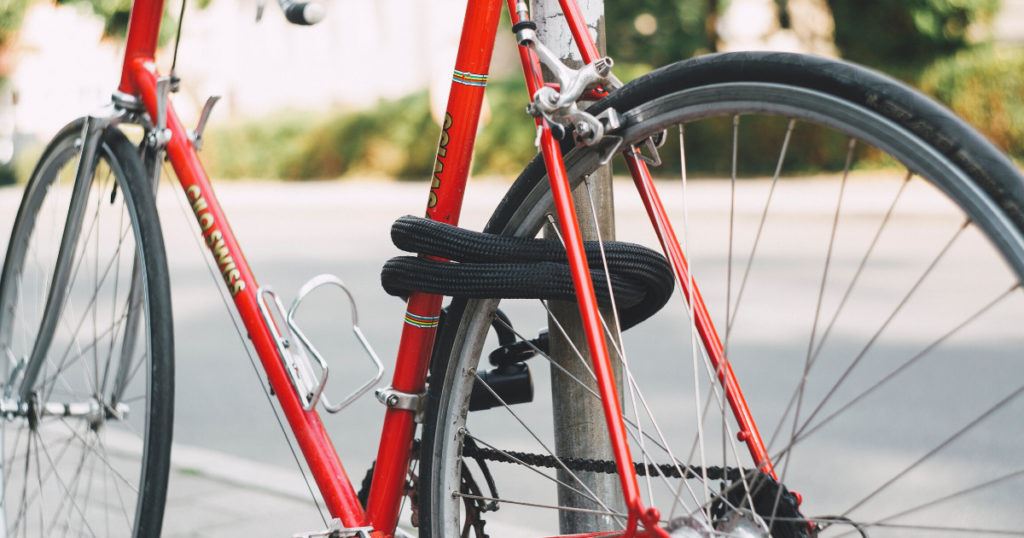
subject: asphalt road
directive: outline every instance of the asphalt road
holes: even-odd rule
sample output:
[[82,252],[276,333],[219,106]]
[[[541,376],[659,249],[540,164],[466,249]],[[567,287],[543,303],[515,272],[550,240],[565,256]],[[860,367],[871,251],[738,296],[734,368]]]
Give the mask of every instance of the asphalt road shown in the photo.
[[[337,273],[357,298],[362,328],[391,372],[405,305],[381,291],[379,266],[398,251],[389,242],[389,224],[396,216],[423,213],[425,185],[362,180],[319,183],[228,183],[218,186],[221,202],[261,284],[273,286],[287,305],[302,282],[319,273]],[[922,442],[932,447],[1024,381],[1020,324],[1024,301],[1018,293],[934,349],[935,363],[913,381],[889,386],[869,412],[848,414],[848,429],[826,428],[805,446],[830,454],[790,471],[809,490],[839,481],[854,496],[920,457]],[[194,239],[194,225],[177,192],[166,183],[161,187],[159,208],[167,242],[173,290],[177,378],[175,441],[284,467],[294,464],[217,286]],[[836,182],[810,179],[779,185],[771,214],[787,215],[765,231],[734,326],[730,350],[752,407],[762,406],[777,417],[797,385],[807,349],[834,208],[812,200],[830,200]],[[942,198],[912,186],[901,201],[899,214],[884,237],[821,356],[844,357],[847,362],[823,360],[808,384],[808,401],[817,401],[878,327],[959,223]],[[1010,284],[1008,269],[992,259],[984,240],[971,227],[891,323],[858,373],[867,384],[918,352]],[[726,292],[735,299],[768,190],[765,180],[743,184],[737,198],[735,239],[731,264],[728,249],[728,181],[691,181],[687,214],[694,270],[722,331]],[[1018,420],[1024,406],[1017,398],[988,420],[983,437],[953,443],[925,473],[908,473],[909,485],[891,493],[910,505],[927,500],[946,471],[973,477],[963,486],[1022,467],[1024,438]],[[662,313],[625,336],[637,380],[649,379],[659,396],[649,403],[675,417],[696,417],[690,358],[671,368],[651,358],[670,350],[689,350],[686,310],[675,300]],[[817,335],[839,302],[899,182],[882,173],[851,186],[846,194]],[[347,306],[326,295],[313,298],[299,318],[342,375],[333,376],[329,394],[341,396],[371,371],[347,330]],[[323,418],[356,484],[375,455],[382,407],[369,394],[342,413]],[[507,187],[503,181],[477,180],[470,184],[462,225],[478,230]],[[654,240],[639,225],[644,211],[623,181],[616,184],[620,237],[650,244]],[[1019,499],[999,491],[972,496],[971,511],[982,511],[995,527],[1006,517],[1020,524]],[[517,327],[529,333],[543,323],[535,303],[509,306]],[[0,230],[9,230],[20,191],[0,188]],[[500,410],[485,412],[488,421],[473,432],[501,442],[508,424],[496,416]],[[665,436],[692,439],[692,419],[666,427]],[[512,479],[503,493],[531,495],[531,486]],[[538,395],[548,395],[546,368],[535,368]],[[682,195],[664,198],[674,215],[682,215]],[[720,429],[708,424],[708,438],[721,439]],[[1020,493],[1020,478],[1005,487]],[[761,425],[763,434],[774,430],[775,423]],[[856,391],[835,398],[845,402]],[[731,265],[733,278],[723,278]]]

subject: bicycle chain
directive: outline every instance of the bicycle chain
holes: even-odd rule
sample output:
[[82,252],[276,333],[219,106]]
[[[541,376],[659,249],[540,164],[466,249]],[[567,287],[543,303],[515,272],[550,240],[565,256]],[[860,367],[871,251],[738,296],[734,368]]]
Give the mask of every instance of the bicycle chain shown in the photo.
[[[743,506],[752,494],[754,500],[754,506],[758,513],[767,513],[782,508],[784,514],[791,514],[790,518],[800,518],[776,526],[772,536],[803,538],[817,535],[818,530],[811,534],[809,523],[803,520],[798,508],[799,502],[796,497],[769,477],[759,472],[736,467],[676,465],[632,462],[638,476],[645,476],[649,473],[672,478],[705,478],[709,480],[720,480],[736,484],[745,475],[753,482],[752,493],[746,494],[746,484],[738,491],[731,487],[723,489],[723,497],[719,497],[710,508],[717,518],[722,518],[732,506]],[[466,458],[557,469],[568,469],[574,472],[591,472],[609,474],[618,474],[615,460],[608,460],[564,457],[560,458],[550,455],[483,448],[467,442],[463,447],[462,456]],[[867,536],[863,529],[851,523],[863,538]],[[482,527],[482,517],[479,513],[474,516],[479,519]],[[477,534],[486,538],[487,534]]]
[[[472,442],[466,442],[462,449],[462,458],[501,463],[517,464],[556,469],[568,469],[574,472],[588,472],[608,474],[618,474],[617,466],[615,460],[610,460],[564,457],[560,458],[550,455],[483,448]],[[671,478],[705,478],[711,480],[738,481],[742,475],[752,472],[738,467],[675,465],[632,462],[638,476],[659,475]],[[467,505],[467,514],[472,513],[469,527],[474,529],[478,538],[490,537],[484,530],[483,512],[494,511],[498,505],[481,504],[471,506]],[[412,474],[406,486],[406,493],[412,502],[413,510],[412,524],[418,526],[418,491],[416,475]],[[368,497],[375,465],[371,465],[362,482],[358,497],[365,507]],[[468,487],[477,488],[468,469],[464,466],[463,480],[462,488]],[[413,442],[412,453],[414,459],[418,459],[420,443],[418,439]],[[492,485],[492,494],[497,497]],[[468,474],[469,483],[465,482]]]
[[[468,445],[463,447],[462,456],[466,458],[475,458],[502,463],[525,464],[531,466],[558,469],[568,469],[572,471],[617,474],[617,463],[613,460],[608,460],[564,457],[558,458],[550,455],[512,451],[505,451]],[[633,462],[633,466],[639,476],[646,476],[648,473],[673,478],[706,478],[710,480],[719,480],[734,481],[750,471],[735,467],[710,466],[702,468],[698,466]]]

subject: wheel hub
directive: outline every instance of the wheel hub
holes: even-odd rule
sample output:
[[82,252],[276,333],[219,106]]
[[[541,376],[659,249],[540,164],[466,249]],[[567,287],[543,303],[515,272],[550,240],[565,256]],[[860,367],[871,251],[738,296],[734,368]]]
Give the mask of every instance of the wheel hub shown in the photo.
[[32,430],[36,429],[41,418],[48,417],[80,418],[88,422],[91,428],[97,430],[106,420],[124,420],[128,415],[130,410],[128,405],[120,402],[115,404],[101,402],[95,398],[80,402],[58,402],[54,401],[38,402],[38,395],[34,394],[28,401],[19,401],[12,398],[6,398],[0,401],[0,413],[6,420],[11,421],[21,418],[27,419]]
[[770,536],[774,538],[814,538],[817,534],[817,527],[802,515],[799,509],[800,500],[797,495],[768,475],[754,471],[724,487],[722,494],[712,503],[711,514],[716,530],[728,532],[728,536],[739,538],[758,536]]

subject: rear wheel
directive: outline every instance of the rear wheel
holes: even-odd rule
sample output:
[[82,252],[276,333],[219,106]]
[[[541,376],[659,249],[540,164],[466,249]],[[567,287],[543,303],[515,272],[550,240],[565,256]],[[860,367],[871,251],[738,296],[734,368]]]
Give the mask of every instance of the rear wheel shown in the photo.
[[[48,146],[28,183],[8,246],[0,287],[0,355],[5,416],[2,420],[2,513],[7,536],[159,536],[167,485],[173,417],[173,347],[168,271],[152,189],[144,174],[138,151],[118,129],[105,130],[84,196],[85,206],[63,301],[48,301],[83,143],[83,120],[66,126]],[[34,355],[46,309],[59,313],[51,341]]]
[[[971,129],[926,98],[877,74],[844,63],[787,54],[741,53],[685,61],[638,79],[596,106],[615,108],[623,117],[625,142],[650,154],[649,139],[668,133],[656,184],[778,472],[783,486],[734,472],[754,467],[707,357],[710,345],[693,328],[690,308],[679,293],[660,313],[628,332],[607,335],[624,366],[621,396],[634,460],[660,468],[639,478],[644,504],[659,508],[664,528],[685,523],[738,536],[737,526],[778,536],[868,534],[872,536],[1012,534],[1024,533],[1019,501],[1024,479],[1022,334],[1024,257],[1024,181],[1014,166]],[[625,521],[613,488],[596,488],[593,473],[611,469],[601,461],[580,462],[569,457],[606,449],[556,446],[550,386],[579,386],[583,397],[599,403],[586,365],[567,375],[567,365],[541,352],[532,364],[537,386],[533,402],[469,413],[470,397],[488,366],[479,357],[496,347],[491,325],[514,325],[519,340],[531,340],[552,306],[538,301],[501,301],[512,322],[494,318],[499,300],[456,300],[450,305],[432,365],[421,452],[420,531],[428,536],[459,536],[481,509],[489,531],[501,536],[539,536],[571,531],[621,529]],[[489,233],[535,238],[550,218],[551,196],[542,162],[533,162],[519,178],[486,227]],[[630,181],[616,182],[616,238],[662,250]],[[569,177],[584,200],[592,193],[587,179],[598,166],[599,149],[565,147]],[[468,446],[488,457],[497,492],[463,461]],[[564,528],[568,512],[591,514],[589,528]],[[573,349],[569,360],[583,366],[590,358]],[[800,171],[812,167],[831,171],[810,178]],[[722,180],[696,178],[725,172]],[[594,219],[581,209],[580,221]]]

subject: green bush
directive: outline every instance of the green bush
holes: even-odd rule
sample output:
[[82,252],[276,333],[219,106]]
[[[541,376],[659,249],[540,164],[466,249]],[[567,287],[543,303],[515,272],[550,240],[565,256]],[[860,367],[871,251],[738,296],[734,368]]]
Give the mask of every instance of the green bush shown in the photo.
[[10,38],[15,34],[20,26],[28,4],[28,0],[0,0],[0,49],[6,47]]
[[440,130],[430,114],[427,92],[420,92],[395,101],[386,101],[374,108],[361,112],[339,115],[308,131],[298,143],[298,150],[285,164],[282,171],[285,178],[311,178],[334,177],[353,173],[376,174],[402,178],[415,177],[424,178],[429,176]]
[[[215,177],[306,179],[362,174],[402,178],[424,179],[431,174],[439,129],[431,116],[426,91],[393,101],[384,101],[373,108],[358,112],[334,112],[322,119],[309,115],[286,115],[212,131],[204,155]],[[938,61],[926,69],[919,82],[923,89],[948,105],[1016,158],[1024,155],[1024,51],[975,48]],[[523,112],[528,97],[519,78],[492,82],[487,91],[489,108],[475,146],[473,170],[477,175],[498,174],[513,176],[535,155],[533,122]],[[846,158],[848,139],[836,132],[799,123],[794,131],[784,170],[786,174],[815,173],[842,170]],[[689,125],[686,130],[688,170],[695,175],[729,176],[731,168],[732,118],[713,118]],[[739,174],[744,177],[770,175],[775,169],[787,122],[784,118],[742,117],[738,148],[742,159]],[[665,164],[654,173],[673,176],[679,169],[678,131],[672,131],[660,154]],[[874,149],[858,147],[855,164],[858,169],[892,165]],[[646,69],[628,64],[617,70],[629,79]]]
[[[283,170],[286,176],[299,178],[332,177],[353,173],[386,175],[392,177],[421,179],[429,176],[432,170],[440,129],[430,114],[429,99],[426,92],[420,92],[396,101],[386,101],[367,111],[339,116],[314,129],[305,137],[300,151]],[[522,82],[517,79],[492,82],[487,89],[488,109],[474,149],[473,172],[483,174],[515,174],[535,153],[533,123],[524,111],[527,95]]]
[[920,80],[920,87],[944,103],[960,116],[979,129],[1004,151],[1017,158],[1024,158],[1024,50],[979,47],[936,62],[926,69]]
[[[427,92],[420,92],[400,99],[382,102],[371,109],[355,112],[339,111],[327,114],[325,120],[306,114],[281,115],[228,126],[211,128],[204,150],[204,160],[214,177],[233,178],[270,178],[301,179],[337,177],[353,174],[381,175],[390,177],[423,179],[431,174],[440,128],[431,116]],[[519,79],[492,82],[488,89],[488,110],[475,146],[473,169],[478,174],[516,174],[537,152],[533,145],[534,130],[532,121],[524,112],[528,95]]]
[[513,175],[518,174],[535,155],[537,151],[534,145],[535,129],[533,120],[524,112],[529,100],[524,82],[516,77],[490,84],[487,91],[489,111],[489,116],[479,133],[474,151],[473,171],[478,174],[498,174]]
[[919,69],[940,58],[970,45],[970,27],[988,20],[997,12],[1001,0],[828,0],[836,22],[835,33],[836,43],[845,59],[882,69],[911,80]]
[[[282,116],[213,130],[204,149],[204,157],[214,177],[304,179],[337,177],[355,174],[378,175],[403,179],[423,179],[431,175],[439,128],[430,115],[427,93],[422,92],[394,101],[384,101],[372,109],[351,113],[337,112],[322,120],[302,115]],[[520,79],[493,82],[488,89],[488,109],[474,149],[473,173],[480,175],[499,174],[514,176],[536,155],[534,122],[523,112],[528,98]],[[712,118],[686,127],[688,169],[695,174],[725,176],[731,172],[731,118]],[[843,169],[847,140],[839,134],[801,124],[794,132],[786,164],[787,173],[813,172]],[[743,164],[739,173],[743,176],[770,174],[775,168],[786,125],[784,118],[748,117],[743,119],[739,142]],[[654,172],[665,176],[679,173],[678,132],[673,131],[660,153],[665,164]],[[859,154],[858,166],[874,165],[873,154]],[[633,75],[641,69],[625,69],[623,73]]]
[[299,155],[304,136],[308,135],[311,125],[315,125],[316,117],[308,114],[284,114],[226,126],[212,126],[204,137],[202,159],[213,176],[220,178],[282,178],[289,164]]
[[[605,4],[605,22],[607,35],[608,51],[617,61],[660,66],[687,58],[695,54],[715,51],[717,37],[714,28],[715,15],[727,2],[720,0],[635,0],[631,1],[610,1]],[[642,33],[636,24],[638,17],[652,18],[656,25]]]

